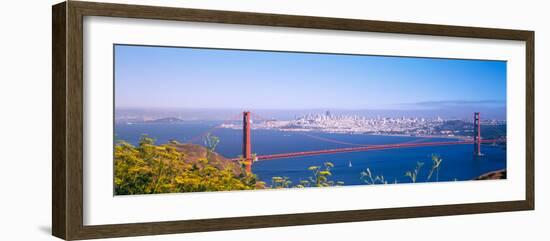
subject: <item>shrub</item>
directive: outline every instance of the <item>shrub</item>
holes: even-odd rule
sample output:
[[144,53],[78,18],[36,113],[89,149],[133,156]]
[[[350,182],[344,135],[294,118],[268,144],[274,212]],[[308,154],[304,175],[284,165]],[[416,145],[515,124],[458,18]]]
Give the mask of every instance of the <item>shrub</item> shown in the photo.
[[[211,164],[208,157],[213,153],[214,149],[208,149],[207,157],[194,161],[186,160],[185,154],[177,150],[178,143],[173,142],[156,146],[153,139],[143,135],[136,147],[124,141],[119,141],[115,146],[114,156],[115,172],[114,182],[116,195],[142,194],[210,191],[244,190],[262,188],[264,183],[258,182],[255,175],[246,173],[242,170],[235,172],[235,170],[243,169],[237,163],[229,163],[222,166]],[[215,143],[214,148],[218,141],[210,142],[210,144]]]

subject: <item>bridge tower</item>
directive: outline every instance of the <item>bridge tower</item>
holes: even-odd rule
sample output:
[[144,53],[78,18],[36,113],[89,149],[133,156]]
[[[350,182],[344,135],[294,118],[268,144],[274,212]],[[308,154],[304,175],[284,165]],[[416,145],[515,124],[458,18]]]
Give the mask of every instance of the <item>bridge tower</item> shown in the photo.
[[481,149],[481,141],[480,122],[480,112],[475,112],[474,115],[474,155],[477,156],[482,156]]
[[243,142],[242,146],[243,156],[245,163],[246,172],[251,174],[251,168],[253,160],[252,161],[251,142],[250,128],[251,122],[251,115],[250,111],[247,111],[243,112]]

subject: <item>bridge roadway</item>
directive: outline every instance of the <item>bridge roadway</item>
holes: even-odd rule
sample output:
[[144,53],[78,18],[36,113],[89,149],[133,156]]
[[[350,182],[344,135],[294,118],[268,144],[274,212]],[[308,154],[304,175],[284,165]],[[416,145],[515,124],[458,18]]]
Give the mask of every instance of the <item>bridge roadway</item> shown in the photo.
[[[356,152],[378,150],[394,149],[401,148],[407,148],[429,146],[436,146],[457,145],[474,144],[474,140],[468,140],[466,141],[455,141],[433,142],[407,143],[374,145],[359,147],[340,148],[332,149],[309,151],[296,152],[275,154],[265,155],[261,155],[256,157],[257,161],[287,158],[294,157],[311,156],[337,153]],[[491,143],[504,142],[504,139],[489,139],[485,140],[481,140],[481,143]],[[240,158],[234,158],[233,161],[238,161]]]

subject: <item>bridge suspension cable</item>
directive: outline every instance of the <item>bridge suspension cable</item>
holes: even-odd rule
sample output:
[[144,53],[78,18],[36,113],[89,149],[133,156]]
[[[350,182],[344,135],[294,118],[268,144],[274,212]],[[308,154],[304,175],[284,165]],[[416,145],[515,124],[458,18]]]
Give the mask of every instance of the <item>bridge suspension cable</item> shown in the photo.
[[316,136],[305,132],[297,132],[298,134],[314,139],[331,143],[347,145],[352,146],[372,146],[369,144],[359,144],[342,141],[337,140],[323,137]]
[[241,114],[239,113],[225,120],[220,124],[213,127],[205,131],[198,135],[193,137],[186,142],[187,144],[192,143],[201,139],[210,134],[216,130],[220,128],[224,125],[228,124],[231,122],[240,120],[241,116]]
[[[316,136],[309,133],[303,132],[297,132],[297,133],[313,139],[319,140],[332,143],[347,145],[354,146],[375,146],[378,144],[362,144],[347,142],[329,138]],[[419,137],[417,138],[412,140],[396,143],[394,144],[399,144],[414,143],[426,141],[431,139],[433,138]]]
[[505,137],[506,137],[506,133],[495,126],[493,125],[485,125],[487,126],[497,133],[497,134],[502,136]]

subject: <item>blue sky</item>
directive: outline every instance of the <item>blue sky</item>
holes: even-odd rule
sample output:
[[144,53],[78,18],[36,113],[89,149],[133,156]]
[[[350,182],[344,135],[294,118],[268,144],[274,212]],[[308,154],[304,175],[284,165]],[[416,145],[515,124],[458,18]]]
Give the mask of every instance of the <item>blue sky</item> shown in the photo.
[[120,108],[153,108],[262,109],[387,109],[396,110],[445,109],[451,112],[453,108],[469,107],[478,108],[502,108],[506,103],[506,61],[465,60],[325,54],[255,51],[185,48],[115,45],[115,107]]

